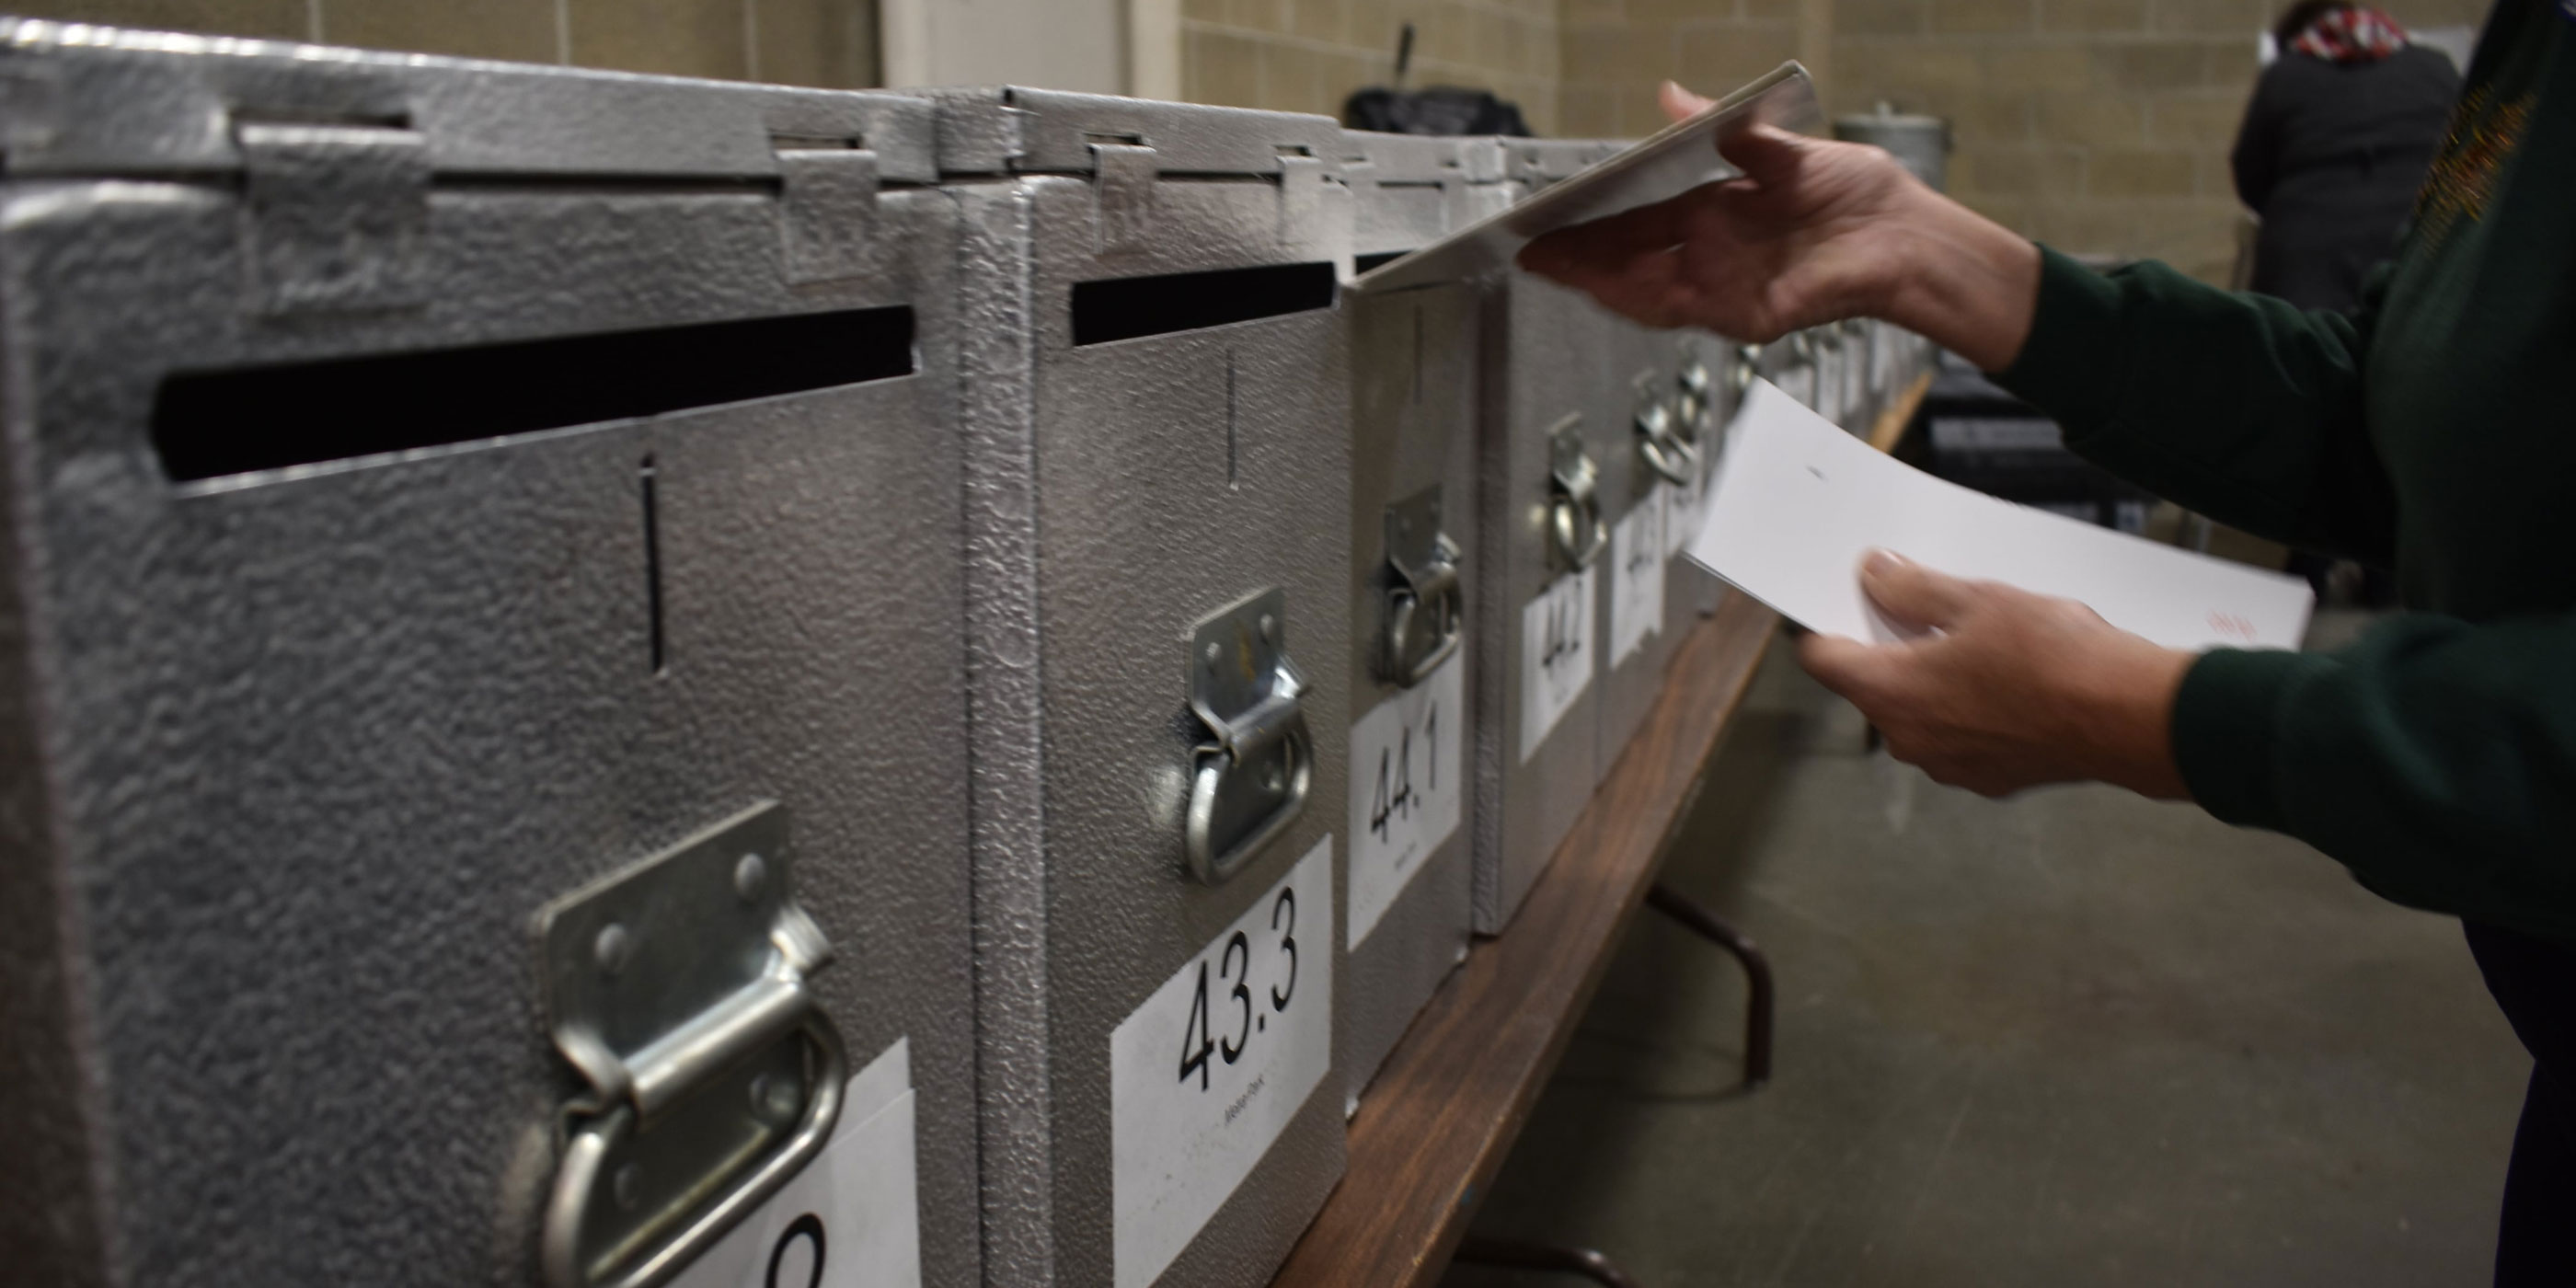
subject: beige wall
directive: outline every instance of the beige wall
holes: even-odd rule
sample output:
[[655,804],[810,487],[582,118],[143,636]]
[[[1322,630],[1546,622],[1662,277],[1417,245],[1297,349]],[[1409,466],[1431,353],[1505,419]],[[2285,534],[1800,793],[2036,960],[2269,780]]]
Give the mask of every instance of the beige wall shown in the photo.
[[19,16],[71,19],[183,31],[317,41],[336,44],[652,72],[830,86],[873,85],[877,76],[875,0],[8,0],[0,8]]
[[[1553,8],[1474,4],[1370,6],[1346,0],[1186,0],[1185,96],[1203,101],[1333,112],[1349,86],[1384,79],[1395,22],[1427,12],[1447,21],[1424,21],[1431,78],[1492,87],[1525,103],[1542,134],[1634,138],[1661,125],[1652,92],[1665,77],[1720,92],[1795,56],[1818,74],[1834,112],[1864,110],[1879,100],[1952,119],[1958,140],[1950,171],[1953,195],[2020,231],[2074,252],[2162,258],[2208,280],[2224,282],[2234,261],[2237,208],[2226,158],[2256,71],[2254,40],[2287,0],[1554,0]],[[2410,25],[2477,24],[2488,0],[2395,0],[2385,6]],[[1506,47],[1501,35],[1442,34],[1516,28],[1522,41],[1553,28],[1556,58],[1475,54]]]
[[1410,85],[1457,84],[1490,89],[1518,104],[1535,131],[1559,133],[1559,0],[1182,0],[1182,89],[1185,100],[1338,115],[1351,90],[1389,82],[1400,26],[1409,21],[1417,26]]
[[[2163,259],[2208,281],[2224,282],[2234,257],[2237,210],[2227,156],[2256,72],[2255,35],[2285,6],[2262,0],[1835,0],[1833,109],[1862,111],[1877,99],[1951,118],[1958,139],[1950,170],[1952,194],[2015,229],[2068,250]],[[2403,22],[2430,25],[2474,23],[2483,15],[2485,0],[2399,0],[2386,6]]]
[[1566,134],[1597,137],[1639,137],[1665,124],[1655,104],[1655,87],[1667,78],[1716,93],[1749,80],[1801,54],[1801,0],[1564,0],[1563,125]]
[[[1834,111],[1862,110],[1878,100],[1951,118],[1957,135],[1950,187],[1960,199],[2023,232],[2071,251],[2162,258],[2209,280],[2224,281],[2233,258],[2236,208],[2226,155],[2255,73],[2254,40],[2281,0],[1177,0],[1181,96],[1196,101],[1336,114],[1350,90],[1389,80],[1399,25],[1417,25],[1413,83],[1487,87],[1517,102],[1540,134],[1632,138],[1658,126],[1652,90],[1664,77],[1719,91],[1796,56],[1820,74]],[[876,0],[7,0],[19,14],[662,72],[842,86],[877,83]],[[2487,0],[2394,0],[2387,7],[2410,25],[2476,24]],[[1118,0],[1132,16],[1176,0]]]

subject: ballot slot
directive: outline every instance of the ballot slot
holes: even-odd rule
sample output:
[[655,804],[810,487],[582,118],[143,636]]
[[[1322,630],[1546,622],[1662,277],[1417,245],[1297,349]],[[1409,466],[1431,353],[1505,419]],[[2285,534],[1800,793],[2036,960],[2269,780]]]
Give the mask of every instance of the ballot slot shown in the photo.
[[886,306],[272,365],[174,372],[156,390],[149,436],[167,477],[180,483],[361,458],[740,402],[910,375],[916,368],[913,312],[909,306]]
[[1334,266],[1328,262],[1303,262],[1184,273],[1088,280],[1075,283],[1070,294],[1074,345],[1085,346],[1213,327],[1329,308],[1334,304],[1337,283]]

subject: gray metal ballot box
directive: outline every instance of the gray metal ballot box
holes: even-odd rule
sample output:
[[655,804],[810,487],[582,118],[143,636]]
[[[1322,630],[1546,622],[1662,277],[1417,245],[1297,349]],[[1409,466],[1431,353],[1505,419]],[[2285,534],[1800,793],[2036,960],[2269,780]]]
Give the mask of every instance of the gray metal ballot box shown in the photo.
[[[1604,478],[1611,454],[1630,450],[1626,418],[1607,425],[1600,391],[1613,368],[1614,319],[1581,294],[1525,273],[1505,272],[1490,279],[1484,296],[1480,368],[1477,544],[1468,563],[1478,609],[1469,634],[1476,650],[1474,928],[1483,935],[1500,933],[1588,800],[1603,768],[1598,752],[1603,641],[1600,586],[1610,521]],[[1525,194],[1573,174],[1617,150],[1599,142],[1505,139],[1507,182]]]
[[[855,1073],[907,1063],[917,1089],[918,1258],[931,1284],[977,1282],[960,525],[951,289],[957,207],[934,189],[928,105],[895,96],[787,90],[11,21],[1,25],[1,349],[8,375],[0,625],[0,1235],[13,1281],[52,1284],[623,1284],[662,1281],[773,1232],[771,1197],[852,1140]],[[832,1203],[810,1209],[813,1240],[859,1256],[865,1240]],[[899,1239],[911,1212],[865,1214]]]
[[[1469,749],[1473,747],[1472,579],[1461,565],[1476,542],[1475,459],[1479,286],[1465,281],[1351,297],[1344,302],[1351,334],[1351,762],[1342,962],[1337,975],[1338,1049],[1350,1108],[1433,991],[1467,952],[1472,923]],[[1345,135],[1343,174],[1354,201],[1354,266],[1361,271],[1469,225],[1497,204],[1503,187],[1502,143],[1492,138],[1437,138],[1352,131]]]
[[976,909],[987,1282],[998,1285],[1251,1285],[1265,1282],[1341,1174],[1345,1115],[1332,1038],[1352,635],[1348,347],[1336,286],[1349,261],[1350,197],[1337,177],[1343,133],[1330,119],[1018,89],[941,91],[941,166],[962,213]]
[[1703,618],[1714,613],[1728,591],[1724,583],[1688,560],[1683,553],[1707,514],[1707,498],[1724,454],[1728,431],[1758,363],[1759,350],[1703,330],[1683,329],[1670,333],[1676,359],[1671,418],[1672,430],[1696,459],[1694,483],[1668,491],[1665,626],[1675,644]]
[[1610,541],[1604,551],[1600,593],[1604,643],[1598,755],[1605,775],[1660,698],[1675,635],[1666,628],[1670,503],[1675,488],[1696,488],[1702,466],[1699,451],[1678,425],[1679,350],[1673,332],[1650,329],[1621,317],[1612,320],[1611,363],[1597,392],[1601,422],[1613,431],[1603,453],[1605,516],[1610,525]]

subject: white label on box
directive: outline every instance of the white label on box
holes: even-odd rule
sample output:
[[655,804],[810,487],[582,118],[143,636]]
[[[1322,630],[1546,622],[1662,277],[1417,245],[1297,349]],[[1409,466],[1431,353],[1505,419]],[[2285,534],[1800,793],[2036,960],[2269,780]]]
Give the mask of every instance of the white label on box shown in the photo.
[[1356,949],[1437,848],[1455,832],[1461,819],[1462,783],[1463,648],[1423,682],[1383,700],[1352,727],[1347,930],[1349,948]]
[[915,1288],[922,1284],[916,1189],[914,1094],[910,1086],[907,1040],[898,1040],[848,1083],[842,1110],[829,1145],[810,1163],[672,1281],[671,1288]]
[[[1682,552],[1697,529],[1697,520],[1704,497],[1705,470],[1694,460],[1689,485],[1663,484],[1665,512],[1663,525],[1665,534],[1664,551],[1668,557]],[[1715,441],[1712,435],[1704,438],[1697,450],[1703,454],[1715,449]]]
[[1558,721],[1590,685],[1595,665],[1595,580],[1592,568],[1561,577],[1523,608],[1521,706],[1519,761],[1526,764]]
[[1145,1288],[1164,1272],[1251,1171],[1330,1069],[1332,1029],[1332,840],[1328,834],[1289,873],[1124,1020],[1111,1034],[1114,1260],[1116,1288]]
[[1614,527],[1608,551],[1612,566],[1610,617],[1610,666],[1615,668],[1640,651],[1646,638],[1660,632],[1664,615],[1665,555],[1663,488],[1657,487]]

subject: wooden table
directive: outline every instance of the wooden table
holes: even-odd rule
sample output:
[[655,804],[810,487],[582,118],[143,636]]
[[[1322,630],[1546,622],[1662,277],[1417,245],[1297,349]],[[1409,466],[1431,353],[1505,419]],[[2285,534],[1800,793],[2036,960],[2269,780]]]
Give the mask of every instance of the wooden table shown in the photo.
[[[1777,616],[1742,595],[1728,595],[1715,614],[1678,642],[1661,701],[1612,769],[1503,935],[1477,946],[1416,1019],[1363,1098],[1349,1129],[1347,1174],[1281,1268],[1273,1288],[1369,1288],[1428,1285],[1438,1280],[1561,1055],[1657,870],[1669,835],[1689,813],[1705,767],[1779,625]],[[1869,438],[1884,451],[1894,445],[1929,385],[1928,373],[1891,403]]]

